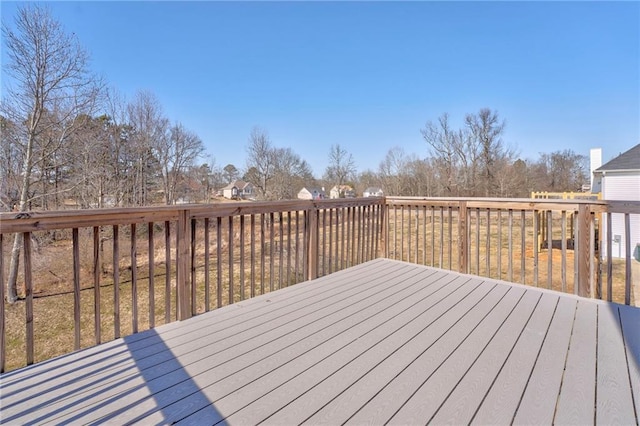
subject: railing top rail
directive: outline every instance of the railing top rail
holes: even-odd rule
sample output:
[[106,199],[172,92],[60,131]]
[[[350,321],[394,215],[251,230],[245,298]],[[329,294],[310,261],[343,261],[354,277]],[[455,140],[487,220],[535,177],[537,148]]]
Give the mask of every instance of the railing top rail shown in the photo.
[[386,202],[390,205],[428,205],[449,207],[458,207],[461,202],[465,202],[467,208],[514,210],[573,210],[577,211],[580,205],[590,205],[592,212],[602,212],[640,214],[640,201],[596,200],[589,200],[569,199],[565,200],[557,199],[506,198],[474,198],[452,197],[387,197]]
[[328,208],[338,208],[384,204],[384,197],[370,197],[368,198],[332,199],[320,200],[291,200],[272,202],[268,201],[258,202],[238,202],[207,204],[189,204],[170,206],[160,206],[79,210],[41,211],[32,211],[20,213],[12,212],[0,213],[0,233],[30,232],[42,230],[51,230],[56,229],[152,222],[173,221],[178,219],[180,211],[188,210],[191,218],[219,217],[249,214],[271,213],[287,211],[301,211]]
[[503,198],[481,197],[431,197],[389,196],[386,197],[387,201],[404,201],[402,200],[415,201],[442,202],[458,202],[465,201],[468,203],[472,202],[477,203],[505,203],[532,204],[539,203],[578,204],[588,204],[605,205],[610,201],[600,200],[570,199],[565,200],[561,199],[543,199],[521,198]]

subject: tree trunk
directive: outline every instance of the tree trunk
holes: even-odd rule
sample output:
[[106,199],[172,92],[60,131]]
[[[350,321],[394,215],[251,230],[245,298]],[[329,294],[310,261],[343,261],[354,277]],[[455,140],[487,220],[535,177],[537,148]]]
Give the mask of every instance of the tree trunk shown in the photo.
[[20,252],[23,241],[23,233],[16,233],[14,239],[13,247],[11,252],[11,256],[9,274],[7,285],[7,301],[11,304],[15,303],[18,299],[17,292],[17,279],[19,264],[20,256]]
[[[23,166],[23,179],[18,212],[25,212],[27,209],[28,195],[30,187],[33,158],[33,148],[35,136],[35,131],[39,117],[35,111],[31,118],[27,144]],[[17,280],[20,254],[20,250],[23,240],[22,233],[15,233],[14,242],[11,255],[7,285],[7,301],[12,304],[17,301]]]

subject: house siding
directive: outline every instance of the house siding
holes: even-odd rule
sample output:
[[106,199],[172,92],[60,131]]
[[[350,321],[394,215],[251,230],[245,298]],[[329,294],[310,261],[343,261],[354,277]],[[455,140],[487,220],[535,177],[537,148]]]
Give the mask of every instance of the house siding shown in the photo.
[[[629,200],[640,201],[640,172],[609,172],[604,174],[602,181],[602,189],[603,199],[608,200]],[[626,242],[624,214],[612,214],[612,237],[615,241],[616,236],[620,236],[620,243],[612,241],[612,258],[626,258],[625,248]],[[640,244],[640,215],[631,215],[630,216],[630,228],[631,256],[640,257],[639,250],[636,246]],[[607,231],[606,216],[602,217],[602,237],[603,243],[602,252],[605,257],[607,252],[606,239]]]

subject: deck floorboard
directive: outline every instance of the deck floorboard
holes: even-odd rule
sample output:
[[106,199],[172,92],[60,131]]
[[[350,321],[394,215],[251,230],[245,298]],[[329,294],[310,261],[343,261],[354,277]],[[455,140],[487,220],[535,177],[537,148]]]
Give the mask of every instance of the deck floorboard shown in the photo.
[[382,258],[326,276],[253,298],[180,322],[176,322],[5,374],[0,376],[1,422],[9,424],[66,424],[70,423],[207,424],[417,424],[434,423],[523,424],[578,423],[637,424],[640,395],[640,309]]

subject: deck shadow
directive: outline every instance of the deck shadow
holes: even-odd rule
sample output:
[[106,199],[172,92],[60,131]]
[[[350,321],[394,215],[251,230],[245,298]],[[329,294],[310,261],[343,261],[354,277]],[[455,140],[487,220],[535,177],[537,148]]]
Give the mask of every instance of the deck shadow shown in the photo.
[[[224,424],[224,417],[215,407],[179,360],[173,353],[171,349],[157,332],[153,329],[145,332],[154,335],[161,346],[160,352],[166,351],[171,354],[168,360],[163,361],[160,366],[156,365],[150,366],[145,361],[150,356],[146,355],[140,356],[135,349],[131,349],[131,355],[139,370],[138,377],[143,379],[144,385],[150,395],[143,398],[139,398],[117,410],[111,411],[105,416],[101,418],[99,422],[107,422],[126,413],[127,423],[139,421],[144,423],[147,416],[161,414],[162,418],[170,423],[174,423],[181,420],[180,416],[176,417],[176,409],[181,407],[183,411],[185,405],[189,406],[193,400],[209,402],[198,411],[213,424],[220,421]],[[110,404],[126,401],[126,394],[120,393],[111,398]],[[141,410],[132,417],[130,411],[139,410],[139,405],[145,401],[145,409]],[[179,389],[180,398],[175,402],[176,387]],[[162,369],[166,374],[158,374],[158,368]],[[147,407],[150,400],[154,400],[152,406]],[[124,338],[126,344],[128,338]]]

